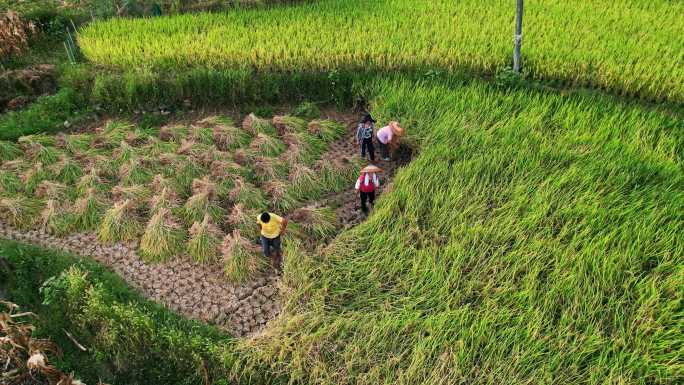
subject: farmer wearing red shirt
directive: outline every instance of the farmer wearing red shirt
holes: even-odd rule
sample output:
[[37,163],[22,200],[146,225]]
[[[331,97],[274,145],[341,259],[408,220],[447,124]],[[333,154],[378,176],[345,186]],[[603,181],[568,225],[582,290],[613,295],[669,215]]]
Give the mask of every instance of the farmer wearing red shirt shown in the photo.
[[379,180],[377,173],[383,171],[374,165],[370,165],[362,169],[359,177],[356,182],[355,189],[359,191],[359,193],[361,204],[361,208],[364,214],[368,215],[368,209],[366,202],[373,206],[375,197],[375,192],[379,185]]

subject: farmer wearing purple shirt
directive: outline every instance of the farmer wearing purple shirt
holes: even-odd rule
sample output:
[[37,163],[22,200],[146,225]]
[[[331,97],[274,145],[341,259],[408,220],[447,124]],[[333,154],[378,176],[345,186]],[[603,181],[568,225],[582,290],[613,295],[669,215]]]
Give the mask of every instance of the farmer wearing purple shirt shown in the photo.
[[377,131],[378,145],[382,158],[385,162],[390,160],[390,145],[395,137],[401,136],[403,134],[403,130],[396,121],[391,121],[388,125],[383,127]]

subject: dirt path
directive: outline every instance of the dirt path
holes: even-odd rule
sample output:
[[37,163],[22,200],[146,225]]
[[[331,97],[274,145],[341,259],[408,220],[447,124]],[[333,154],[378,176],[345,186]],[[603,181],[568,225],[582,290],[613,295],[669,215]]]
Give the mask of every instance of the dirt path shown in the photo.
[[[262,330],[268,321],[280,314],[281,304],[279,296],[279,278],[269,273],[265,273],[249,282],[239,285],[232,284],[225,279],[221,265],[200,265],[183,258],[177,258],[169,262],[156,264],[145,263],[137,253],[137,244],[133,242],[109,245],[100,243],[95,234],[76,234],[61,238],[53,236],[41,230],[21,231],[0,223],[0,237],[39,245],[47,248],[60,249],[79,255],[91,257],[109,267],[133,287],[149,298],[184,316],[216,325],[236,336],[242,337],[252,335]],[[351,185],[349,190],[329,196],[314,204],[336,206],[340,230],[360,223],[365,218],[358,208],[358,199],[355,191]],[[329,117],[346,124],[349,129],[348,135],[332,144],[322,158],[323,162],[354,155],[359,151],[354,142],[356,116],[328,113]],[[385,170],[382,179],[381,195],[396,170],[396,163],[380,161],[376,164]],[[92,245],[83,250],[83,244]]]

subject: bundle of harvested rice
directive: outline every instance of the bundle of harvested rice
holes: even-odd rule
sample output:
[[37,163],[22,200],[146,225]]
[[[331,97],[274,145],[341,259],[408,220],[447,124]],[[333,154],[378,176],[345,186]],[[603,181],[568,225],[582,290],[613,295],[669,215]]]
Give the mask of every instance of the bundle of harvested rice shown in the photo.
[[311,237],[317,240],[325,239],[334,235],[336,230],[336,222],[337,218],[334,210],[328,207],[323,207],[317,208],[309,206],[294,210],[289,217],[292,225],[291,228],[292,233],[301,236],[303,235]]
[[142,151],[152,156],[160,156],[163,154],[167,154],[174,153],[178,148],[178,142],[174,141],[164,141],[156,137],[152,136],[147,136],[146,144],[142,147]]
[[23,229],[31,227],[34,223],[37,215],[41,209],[41,205],[39,201],[34,199],[19,195],[16,196],[0,197],[0,220],[12,226]]
[[133,128],[132,124],[116,121],[108,121],[104,127],[99,127],[95,129],[96,135],[96,139],[101,143],[102,147],[112,148],[118,145],[127,138],[128,134]]
[[18,146],[11,142],[5,141],[0,141],[0,161],[6,161],[15,159],[22,155],[22,151]]
[[265,119],[261,119],[252,113],[247,116],[243,121],[242,126],[243,130],[249,133],[253,136],[255,136],[259,133],[264,133],[272,135],[276,135],[276,131],[269,121]]
[[59,199],[52,198],[45,200],[45,204],[40,214],[40,224],[42,229],[52,234],[59,236],[66,234],[70,231],[72,224],[72,219],[65,210],[64,201]]
[[138,184],[133,185],[118,185],[113,187],[111,191],[111,196],[114,201],[121,201],[128,200],[137,207],[149,200],[152,195],[152,193],[146,185]]
[[84,175],[82,167],[77,162],[70,158],[65,154],[61,154],[58,161],[49,167],[50,172],[57,177],[58,180],[64,183],[72,185],[76,184],[80,178]]
[[214,143],[220,150],[231,150],[249,143],[249,136],[245,131],[241,130],[236,127],[228,125],[218,125],[213,128],[212,133]]
[[35,190],[40,183],[45,180],[50,179],[50,175],[48,171],[44,169],[42,162],[36,162],[33,166],[25,171],[21,176],[22,183],[24,184],[24,190],[28,193],[33,194]]
[[34,195],[39,198],[58,199],[64,198],[67,187],[63,184],[51,181],[45,180],[40,183],[36,189]]
[[5,195],[14,195],[23,190],[23,184],[20,179],[18,175],[14,172],[8,171],[0,171],[0,194]]
[[262,133],[258,133],[255,137],[250,144],[250,148],[257,153],[269,157],[273,157],[278,155],[284,151],[285,147],[282,141],[266,134]]
[[177,154],[183,155],[187,155],[191,154],[196,143],[196,142],[191,139],[182,139],[180,143],[180,145],[176,151]]
[[161,208],[151,217],[145,229],[145,231],[140,241],[139,252],[143,259],[150,262],[159,262],[164,261],[182,251],[182,244],[184,239],[184,235],[179,224],[174,219],[171,215],[169,209]]
[[125,141],[122,140],[117,148],[113,150],[112,156],[119,164],[127,162],[134,156],[134,151],[133,147]]
[[224,271],[228,280],[235,283],[243,283],[253,277],[259,269],[259,260],[257,256],[258,248],[253,245],[246,239],[242,236],[239,230],[234,230],[230,235],[225,236],[221,247],[221,251],[224,263]]
[[73,221],[73,226],[80,231],[89,231],[94,229],[99,225],[102,212],[104,211],[104,203],[96,194],[96,190],[93,188],[88,188],[82,196],[76,200],[72,211]]
[[[90,147],[94,137],[92,134],[82,133],[80,134],[69,134],[61,136],[61,142],[62,142],[60,147],[64,149],[73,154],[73,153],[87,151]],[[58,146],[60,143],[60,141],[58,141]]]
[[86,174],[81,177],[77,183],[76,187],[78,193],[83,194],[90,188],[101,188],[102,184],[102,181],[98,174],[98,170],[94,167],[90,167]]
[[187,136],[188,132],[187,127],[179,125],[167,125],[160,128],[159,134],[159,138],[163,141],[172,141],[179,142]]
[[234,179],[234,186],[228,195],[229,200],[235,204],[242,204],[246,207],[263,209],[266,205],[266,200],[261,190],[256,188],[253,184],[246,182],[243,178],[239,177]]
[[25,150],[25,155],[31,160],[40,162],[47,165],[54,163],[59,159],[60,151],[53,147],[48,146],[44,146],[42,143],[32,142]]
[[145,184],[149,183],[153,176],[149,169],[142,164],[141,158],[131,158],[119,168],[118,175],[120,182],[126,185]]
[[260,181],[264,182],[269,180],[278,178],[278,173],[273,163],[273,158],[263,157],[260,156],[255,159],[254,166],[254,170],[256,175]]
[[233,155],[233,158],[235,162],[242,166],[250,165],[254,163],[256,155],[253,151],[249,151],[242,148],[235,151]]
[[242,204],[239,203],[234,205],[230,213],[226,217],[226,225],[228,229],[235,230],[240,230],[241,233],[249,239],[257,239],[259,232],[256,224],[256,220],[259,210],[247,208]]
[[202,127],[194,125],[190,127],[189,134],[189,139],[197,143],[201,143],[207,145],[212,145],[214,141],[213,136],[213,130],[210,128]]
[[213,178],[217,178],[221,179],[226,178],[231,178],[237,176],[240,172],[242,168],[239,164],[228,160],[213,160],[209,166],[210,174]]
[[153,195],[149,202],[149,207],[150,213],[154,214],[161,209],[174,209],[178,207],[180,203],[180,201],[176,193],[172,189],[168,187],[164,187],[161,191]]
[[211,223],[211,218],[206,214],[204,218],[201,222],[194,222],[189,231],[190,238],[187,244],[187,252],[197,263],[204,263],[213,262],[218,259],[219,249],[223,235],[217,227]]
[[303,119],[293,116],[286,115],[284,116],[274,116],[272,119],[272,123],[275,127],[279,135],[283,135],[288,132],[301,132],[305,130],[307,126],[305,121]]
[[164,188],[172,188],[173,184],[171,179],[170,178],[166,178],[164,175],[160,174],[155,174],[157,175],[154,175],[151,184],[150,182],[150,187],[152,191],[156,193],[160,193]]
[[195,179],[192,184],[193,195],[187,200],[182,209],[182,213],[184,218],[188,223],[192,223],[196,221],[201,221],[205,215],[209,215],[214,221],[219,221],[223,214],[223,210],[216,202],[216,185],[207,178]]
[[135,203],[131,200],[123,200],[125,201],[116,202],[113,207],[106,211],[103,217],[98,230],[98,237],[101,242],[111,242],[133,240],[138,237],[142,230],[142,226],[135,212]]
[[309,132],[313,134],[322,139],[325,143],[330,143],[335,140],[341,138],[347,131],[345,126],[337,122],[330,120],[320,120],[311,122],[308,127]]

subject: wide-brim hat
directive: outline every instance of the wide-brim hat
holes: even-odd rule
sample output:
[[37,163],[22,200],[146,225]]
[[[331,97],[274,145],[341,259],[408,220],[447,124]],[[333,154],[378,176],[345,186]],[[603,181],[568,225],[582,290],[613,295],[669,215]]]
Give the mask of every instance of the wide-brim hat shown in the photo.
[[404,130],[401,126],[400,127],[398,122],[391,122],[390,125],[390,127],[393,133],[398,136],[403,136],[404,132]]
[[384,171],[380,168],[372,164],[365,167],[361,170],[361,173],[374,173],[380,172]]

